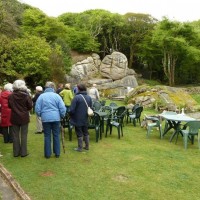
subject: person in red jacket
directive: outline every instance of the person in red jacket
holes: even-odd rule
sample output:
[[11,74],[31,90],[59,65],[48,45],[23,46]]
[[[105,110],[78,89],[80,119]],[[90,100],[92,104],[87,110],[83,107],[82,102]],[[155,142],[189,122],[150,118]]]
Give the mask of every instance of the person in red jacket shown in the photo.
[[10,122],[11,114],[11,110],[8,106],[8,98],[10,94],[11,94],[13,89],[12,90],[12,85],[11,83],[7,83],[4,87],[4,89],[1,93],[0,97],[1,113],[1,122],[2,132],[4,140],[4,143],[11,143],[13,142],[12,127],[12,123]]

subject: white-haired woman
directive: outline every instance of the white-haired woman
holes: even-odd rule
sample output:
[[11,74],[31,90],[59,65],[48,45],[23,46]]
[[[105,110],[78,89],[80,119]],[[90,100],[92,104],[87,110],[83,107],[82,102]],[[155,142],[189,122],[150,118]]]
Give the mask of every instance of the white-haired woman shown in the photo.
[[19,156],[24,157],[28,155],[27,148],[27,143],[28,125],[30,121],[30,117],[29,112],[32,108],[32,100],[30,96],[27,92],[27,88],[24,80],[16,80],[13,84],[13,93],[9,96],[8,101],[9,106],[11,109],[11,122],[13,125],[13,154],[14,158]]
[[2,92],[1,93],[0,98],[1,116],[1,124],[3,137],[4,139],[4,143],[11,143],[13,142],[12,131],[12,124],[10,120],[11,116],[11,110],[8,106],[8,98],[11,93],[12,93],[13,89],[13,87],[11,83],[8,83],[4,85],[4,88]]

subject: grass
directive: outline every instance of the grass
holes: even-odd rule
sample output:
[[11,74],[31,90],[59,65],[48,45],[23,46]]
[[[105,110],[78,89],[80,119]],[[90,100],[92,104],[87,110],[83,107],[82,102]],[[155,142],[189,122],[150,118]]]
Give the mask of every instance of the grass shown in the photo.
[[192,98],[199,104],[200,104],[200,94],[191,94]]
[[[177,144],[169,142],[170,134],[167,134],[164,139],[160,140],[158,131],[154,129],[149,139],[146,138],[146,130],[138,126],[133,127],[132,123],[125,124],[124,131],[124,136],[119,140],[117,137],[117,131],[113,128],[113,133],[106,138],[104,137],[97,143],[95,143],[95,134],[93,130],[90,130],[90,148],[89,152],[79,153],[72,150],[78,144],[73,129],[73,138],[71,142],[68,139],[68,133],[65,138],[66,154],[62,153],[59,159],[53,157],[49,159],[44,159],[43,146],[43,134],[34,134],[35,128],[35,116],[32,114],[29,128],[28,143],[29,156],[24,158],[14,158],[12,155],[12,144],[3,144],[3,138],[0,137],[1,143],[0,150],[4,156],[0,160],[3,165],[7,168],[25,191],[34,200],[61,200],[65,199],[90,200],[122,200],[139,200],[143,199],[148,200],[163,200],[179,199],[186,200],[191,199],[195,200],[199,199],[200,193],[198,189],[200,182],[200,172],[199,168],[200,164],[200,153],[196,139],[194,145],[189,144],[187,150],[184,150],[182,138],[179,137]],[[154,111],[144,109],[143,113],[149,114]]]

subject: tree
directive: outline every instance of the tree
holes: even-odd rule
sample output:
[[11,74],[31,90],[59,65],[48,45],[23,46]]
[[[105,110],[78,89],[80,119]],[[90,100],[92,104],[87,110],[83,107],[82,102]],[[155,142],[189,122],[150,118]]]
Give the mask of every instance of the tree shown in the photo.
[[12,77],[12,79],[30,79],[30,76],[33,82],[31,84],[41,83],[41,81],[47,80],[50,76],[50,68],[48,65],[49,60],[49,56],[51,52],[51,48],[48,43],[47,44],[45,40],[35,36],[28,36],[28,35],[25,37],[16,39],[11,41],[10,44],[9,49],[6,51],[2,52],[1,57],[5,57],[3,65],[0,66],[0,72],[6,77]]
[[138,52],[139,54],[139,44],[142,42],[146,35],[147,35],[152,31],[154,27],[157,22],[157,20],[150,15],[146,14],[128,13],[124,15],[124,16],[126,23],[126,30],[124,31],[123,40],[124,41],[126,41],[123,50],[126,51],[125,49],[127,49],[129,50],[128,55],[129,53],[129,68],[132,68],[132,66],[134,62],[134,56],[135,58]]
[[169,20],[165,18],[160,22],[158,23],[154,31],[153,30],[152,41],[152,45],[157,47],[162,53],[162,64],[163,70],[169,82],[170,87],[175,85],[175,75],[177,64],[178,62],[180,66],[184,66],[183,62],[188,62],[188,60],[197,62],[198,60],[199,62],[200,54],[200,50],[194,44],[194,40],[195,38],[199,38],[196,32],[186,23],[182,23],[174,21],[169,21]]
[[0,11],[1,9],[0,16],[0,32],[1,34],[5,34],[9,37],[13,37],[12,38],[17,36],[20,30],[19,31],[19,27],[21,24],[21,20],[24,7],[16,0],[0,0]]

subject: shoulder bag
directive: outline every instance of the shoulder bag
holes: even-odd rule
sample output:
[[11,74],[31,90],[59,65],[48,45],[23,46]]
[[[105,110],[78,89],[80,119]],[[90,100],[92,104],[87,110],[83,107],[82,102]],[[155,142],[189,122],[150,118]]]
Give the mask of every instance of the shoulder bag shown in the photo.
[[93,110],[89,107],[84,97],[82,97],[84,96],[80,94],[81,96],[84,100],[87,107],[87,112],[88,116],[93,116],[94,114]]

